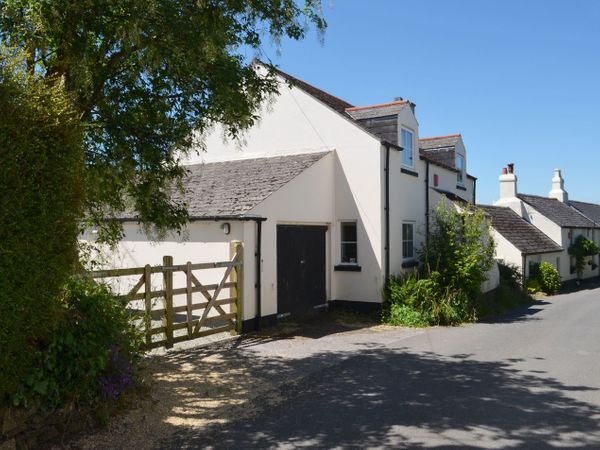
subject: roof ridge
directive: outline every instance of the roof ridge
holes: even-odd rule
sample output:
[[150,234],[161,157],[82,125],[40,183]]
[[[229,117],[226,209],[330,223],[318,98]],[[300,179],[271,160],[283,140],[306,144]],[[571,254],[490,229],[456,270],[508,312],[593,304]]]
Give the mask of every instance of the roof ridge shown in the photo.
[[320,155],[325,156],[325,154],[331,153],[334,149],[327,149],[329,150],[309,151],[303,152],[285,153],[275,154],[256,156],[251,156],[246,158],[215,160],[206,161],[193,164],[187,164],[182,167],[189,168],[195,168],[200,166],[204,166],[212,164],[219,164],[228,163],[243,162],[252,161],[260,159],[266,159],[283,158],[299,156]]
[[338,102],[345,104],[346,105],[341,105],[344,109],[354,106],[346,101],[332,94],[309,83],[291,75],[272,64],[265,63],[257,59],[256,58],[256,62],[266,67],[272,69],[276,73],[296,85],[310,94],[309,90],[317,91],[325,96],[329,97]]
[[444,139],[452,137],[462,137],[462,136],[459,132],[458,134],[454,134],[439,136],[429,137],[423,138],[419,138],[419,141],[424,140],[437,140]]
[[385,107],[390,106],[408,104],[408,100],[396,100],[394,101],[368,105],[362,106],[354,106],[347,108],[346,107],[346,111],[356,111],[365,109],[369,109]]

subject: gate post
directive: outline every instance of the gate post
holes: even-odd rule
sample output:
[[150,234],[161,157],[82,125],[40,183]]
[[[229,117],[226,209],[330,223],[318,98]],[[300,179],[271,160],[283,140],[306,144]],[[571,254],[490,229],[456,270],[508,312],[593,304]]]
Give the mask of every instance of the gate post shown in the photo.
[[230,288],[230,297],[235,298],[235,301],[232,305],[232,311],[231,312],[236,314],[236,323],[235,330],[232,330],[232,334],[241,334],[242,330],[243,314],[243,279],[244,251],[242,241],[230,241],[230,260],[236,260],[239,264],[232,269],[230,275],[230,281],[236,284],[234,287]]
[[173,347],[173,270],[167,269],[173,266],[173,256],[163,256],[163,282],[165,305],[165,326],[166,348],[170,348]]

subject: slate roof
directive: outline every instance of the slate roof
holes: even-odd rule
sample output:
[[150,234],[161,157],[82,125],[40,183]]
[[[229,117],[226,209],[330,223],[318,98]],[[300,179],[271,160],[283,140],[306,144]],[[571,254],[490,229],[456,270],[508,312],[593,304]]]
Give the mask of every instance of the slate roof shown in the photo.
[[459,141],[461,136],[460,134],[453,134],[455,135],[440,136],[436,137],[424,138],[419,139],[419,148],[426,150],[448,148],[454,148]]
[[484,211],[491,221],[493,228],[524,254],[536,254],[562,251],[562,248],[548,237],[540,230],[525,220],[508,207],[481,205],[476,205]]
[[190,217],[231,216],[237,216],[246,213],[322,158],[330,152],[311,153],[207,163],[187,166],[189,172],[184,184],[186,188],[185,200]]
[[[237,217],[242,216],[330,152],[323,152],[247,159],[206,163],[186,166],[188,173],[183,182],[186,191],[183,197],[178,193],[173,195],[173,200],[179,202],[183,201],[187,207],[190,218],[194,219],[224,217]],[[129,212],[123,214],[121,218],[127,220],[136,219],[136,213]]]
[[585,216],[589,219],[593,221],[598,225],[600,225],[600,205],[591,203],[576,201],[569,201],[569,204],[575,208]]
[[556,199],[533,195],[521,194],[517,194],[517,197],[534,208],[546,217],[561,227],[580,228],[596,228],[597,226],[590,220],[585,217],[580,213],[566,204]]

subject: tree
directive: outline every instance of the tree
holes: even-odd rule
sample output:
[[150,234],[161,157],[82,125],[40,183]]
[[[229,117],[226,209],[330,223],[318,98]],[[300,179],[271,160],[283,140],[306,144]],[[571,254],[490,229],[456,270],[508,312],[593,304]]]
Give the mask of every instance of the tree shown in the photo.
[[232,137],[253,123],[258,105],[278,88],[273,71],[261,77],[243,57],[243,49],[260,50],[263,39],[302,39],[311,24],[321,33],[327,27],[320,10],[320,0],[305,0],[302,6],[291,0],[0,0],[0,45],[23,52],[22,66],[30,75],[61,80],[85,129],[84,209],[88,222],[101,225],[99,238],[114,242],[120,235],[120,224],[114,218],[124,211],[135,210],[142,224],[157,231],[182,227],[187,218],[184,204],[173,202],[171,194],[174,188],[182,189],[180,182],[185,172],[177,158],[177,154],[189,152],[195,138],[218,121]]

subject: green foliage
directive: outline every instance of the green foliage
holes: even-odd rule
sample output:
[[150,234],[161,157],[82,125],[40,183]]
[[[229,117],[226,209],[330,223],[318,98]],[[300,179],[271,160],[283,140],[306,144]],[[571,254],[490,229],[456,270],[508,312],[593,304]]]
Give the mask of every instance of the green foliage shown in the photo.
[[82,199],[82,134],[79,119],[61,85],[51,78],[39,79],[20,71],[9,53],[0,53],[0,152],[0,209],[2,215],[0,229],[0,402],[13,392],[29,371],[36,351],[47,343],[56,327],[60,316],[59,293],[62,286],[77,264],[77,238]]
[[234,136],[254,122],[259,104],[278,89],[273,70],[263,76],[257,73],[246,57],[249,51],[259,53],[264,39],[303,39],[311,25],[322,35],[326,25],[321,13],[321,0],[257,0],[249,1],[109,0],[2,0],[0,4],[0,43],[22,51],[22,67],[31,73],[63,80],[65,89],[72,95],[79,116],[85,124],[86,200],[86,218],[92,223],[100,223],[99,238],[113,241],[121,235],[120,222],[110,219],[131,208],[138,212],[141,222],[159,233],[182,226],[187,218],[184,204],[171,198],[184,172],[177,155],[189,151],[195,139],[216,123],[221,123],[229,135]]
[[528,294],[534,294],[542,291],[542,286],[540,281],[537,276],[533,278],[529,277],[526,282],[526,289]]
[[124,306],[112,296],[108,288],[88,279],[75,278],[68,282],[62,295],[62,310],[61,319],[48,345],[37,350],[35,354],[35,363],[12,399],[15,404],[35,404],[46,409],[70,403],[83,404],[94,404],[102,400],[116,400],[123,390],[133,386],[136,364],[140,355],[140,339],[139,334],[129,320],[129,316]]
[[476,299],[475,306],[477,317],[484,317],[498,314],[517,307],[531,302],[531,298],[523,292],[521,284],[521,273],[518,267],[510,264],[506,264],[502,262],[498,262],[499,274],[500,276],[499,285],[496,289],[481,295]]
[[561,285],[560,275],[557,270],[552,264],[545,262],[541,262],[539,265],[539,273],[538,277],[541,287],[542,291],[549,295],[554,295],[558,293],[560,289]]
[[447,205],[442,201],[434,211],[431,220],[431,228],[428,241],[421,252],[421,257],[427,275],[437,271],[440,275],[440,284],[453,290],[463,290],[469,298],[475,298],[480,291],[480,286],[486,279],[487,273],[491,268],[494,262],[495,246],[488,221],[485,217],[482,210],[465,205],[461,212]]
[[580,234],[575,240],[575,242],[569,247],[568,252],[570,255],[575,257],[575,271],[577,272],[578,278],[581,278],[585,265],[585,258],[589,256],[593,256],[600,253],[600,250],[593,240],[591,240]]
[[475,320],[477,315],[475,302],[480,293],[480,288],[494,262],[494,244],[488,223],[482,211],[467,206],[461,211],[449,208],[443,201],[434,212],[428,243],[420,252],[424,270],[420,276],[390,277],[384,290],[384,306],[382,320],[388,324],[411,326],[440,325],[453,325]]
[[392,325],[417,326],[438,325],[456,325],[466,321],[474,320],[473,306],[463,291],[451,289],[440,285],[440,274],[433,272],[430,278],[420,278],[414,275],[403,277],[390,277],[384,293],[385,301],[384,306],[383,321]]

